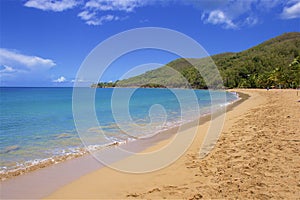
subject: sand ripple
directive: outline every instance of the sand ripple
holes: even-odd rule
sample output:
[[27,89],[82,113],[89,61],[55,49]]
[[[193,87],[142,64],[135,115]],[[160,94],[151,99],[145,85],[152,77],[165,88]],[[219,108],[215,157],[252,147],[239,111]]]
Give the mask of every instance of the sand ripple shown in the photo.
[[190,171],[182,179],[182,184],[161,186],[142,192],[136,192],[127,194],[128,198],[156,198],[215,199],[299,199],[300,193],[300,104],[295,91],[287,90],[280,90],[266,91],[258,90],[259,98],[264,98],[266,102],[259,106],[254,107],[249,110],[243,115],[236,119],[234,124],[223,133],[214,150],[208,157],[200,160],[196,152],[190,152],[185,155],[185,167]]

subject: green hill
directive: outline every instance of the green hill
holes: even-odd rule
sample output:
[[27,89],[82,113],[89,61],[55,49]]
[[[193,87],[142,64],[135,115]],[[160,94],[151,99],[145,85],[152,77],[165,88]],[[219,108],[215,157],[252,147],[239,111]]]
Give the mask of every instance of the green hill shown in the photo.
[[[215,63],[219,70],[225,87],[230,88],[236,87],[253,88],[279,87],[288,88],[292,88],[299,87],[300,83],[300,32],[292,32],[283,34],[244,51],[236,53],[226,53],[214,55],[210,58],[192,59],[178,59],[173,61],[162,67],[131,78],[118,81],[116,85],[120,87],[164,87],[185,88],[189,87],[196,88],[206,88],[206,82],[208,86],[220,87],[223,83],[214,75],[215,71],[211,70],[211,66]],[[204,81],[199,72],[209,78]]]

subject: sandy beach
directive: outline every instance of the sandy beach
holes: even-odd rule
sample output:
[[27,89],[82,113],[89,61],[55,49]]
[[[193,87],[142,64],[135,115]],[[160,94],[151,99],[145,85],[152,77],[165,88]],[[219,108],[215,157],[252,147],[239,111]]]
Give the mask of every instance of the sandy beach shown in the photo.
[[[220,138],[211,153],[203,159],[199,159],[199,150],[210,122],[207,121],[196,128],[198,132],[192,144],[183,156],[167,167],[154,172],[136,174],[121,172],[106,167],[87,174],[57,190],[46,198],[95,198],[122,199],[126,198],[149,199],[197,199],[224,198],[228,199],[235,198],[251,198],[266,199],[273,198],[298,199],[300,195],[300,130],[299,126],[300,112],[300,92],[295,90],[233,90],[250,96],[247,100],[240,103],[227,112],[226,119]],[[170,139],[161,141],[143,152],[155,151],[168,144]],[[130,162],[130,157],[118,162]],[[191,129],[182,131],[188,133]]]

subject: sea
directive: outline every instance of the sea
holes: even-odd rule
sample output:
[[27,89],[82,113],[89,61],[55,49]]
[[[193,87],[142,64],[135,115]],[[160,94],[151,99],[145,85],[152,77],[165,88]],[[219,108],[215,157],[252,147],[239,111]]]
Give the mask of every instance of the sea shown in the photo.
[[[239,98],[237,94],[223,91],[196,90],[184,89],[118,88],[81,88],[80,90],[94,93],[94,108],[97,125],[92,125],[84,130],[78,131],[78,127],[82,127],[74,118],[83,118],[88,115],[87,120],[91,115],[87,113],[73,113],[75,106],[85,108],[87,101],[79,101],[74,105],[73,88],[43,88],[37,87],[33,88],[25,87],[0,87],[0,175],[9,172],[36,166],[42,163],[57,163],[67,158],[79,156],[91,151],[100,149],[108,146],[126,143],[156,134],[171,128],[191,121],[215,111],[235,101]],[[87,144],[82,142],[82,137],[90,137],[92,142]]]

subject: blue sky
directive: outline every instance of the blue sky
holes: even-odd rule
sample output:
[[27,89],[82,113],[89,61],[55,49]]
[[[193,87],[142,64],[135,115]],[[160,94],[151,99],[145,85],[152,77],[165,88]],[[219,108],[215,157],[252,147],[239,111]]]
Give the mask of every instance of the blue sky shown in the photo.
[[[172,29],[185,34],[200,43],[210,55],[225,52],[236,52],[244,50],[271,38],[287,32],[300,32],[300,0],[188,0],[47,0],[0,0],[0,66],[1,86],[72,86],[78,69],[85,58],[94,47],[106,39],[120,32],[139,27],[159,27]],[[115,61],[101,81],[115,81],[131,68],[140,65],[148,63],[158,63],[165,64],[179,56],[169,53],[150,49],[143,51],[133,52]],[[89,80],[76,80],[84,82]]]

